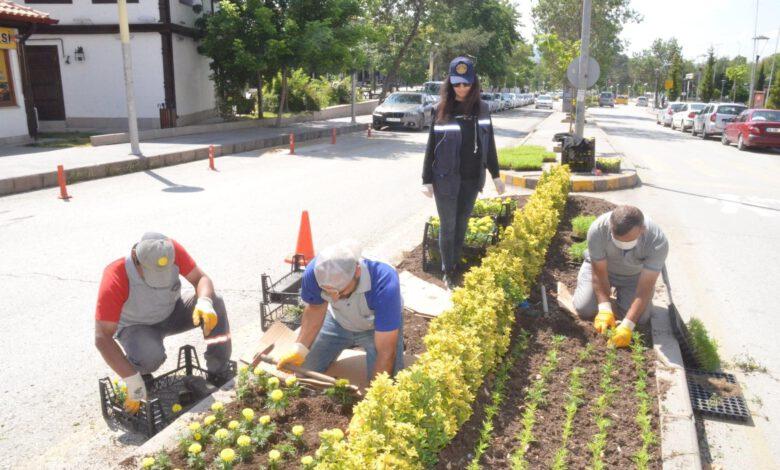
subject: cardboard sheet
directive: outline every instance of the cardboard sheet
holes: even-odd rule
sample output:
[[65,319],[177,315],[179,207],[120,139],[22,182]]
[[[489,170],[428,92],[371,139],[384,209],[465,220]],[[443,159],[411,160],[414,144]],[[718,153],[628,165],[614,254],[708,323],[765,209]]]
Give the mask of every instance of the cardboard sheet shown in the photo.
[[414,312],[419,315],[431,318],[436,317],[452,306],[450,293],[444,289],[421,279],[407,271],[402,271],[399,275],[401,287],[401,291],[404,302],[404,307]]

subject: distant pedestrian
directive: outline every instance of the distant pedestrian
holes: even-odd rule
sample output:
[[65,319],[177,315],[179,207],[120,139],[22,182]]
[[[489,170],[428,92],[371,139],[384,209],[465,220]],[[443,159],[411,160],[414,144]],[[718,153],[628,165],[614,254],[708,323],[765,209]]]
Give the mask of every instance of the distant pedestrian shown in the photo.
[[480,86],[472,61],[465,57],[457,57],[450,62],[448,78],[443,82],[441,89],[441,100],[433,107],[434,119],[429,136],[422,174],[423,184],[422,191],[428,197],[434,197],[440,221],[439,243],[445,284],[453,288],[453,275],[458,267],[469,219],[478,194],[484,188],[486,168],[490,172],[499,195],[506,189],[500,178],[493,127],[488,104],[481,100]]

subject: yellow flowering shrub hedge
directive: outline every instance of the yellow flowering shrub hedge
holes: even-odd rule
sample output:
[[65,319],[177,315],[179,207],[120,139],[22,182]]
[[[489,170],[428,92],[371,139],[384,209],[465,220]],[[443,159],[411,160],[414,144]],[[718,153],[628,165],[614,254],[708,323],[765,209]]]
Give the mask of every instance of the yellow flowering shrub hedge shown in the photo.
[[400,372],[394,381],[383,374],[373,381],[364,398],[356,407],[348,431],[349,439],[319,449],[317,469],[413,469],[430,467],[436,463],[440,450],[455,436],[460,426],[471,416],[473,400],[486,375],[495,368],[508,349],[515,308],[528,294],[529,287],[540,274],[550,242],[555,234],[569,189],[569,170],[567,166],[558,166],[543,175],[524,208],[516,212],[512,225],[505,230],[498,245],[491,248],[480,266],[472,268],[464,277],[463,287],[455,290],[452,295],[453,307],[431,322],[429,331],[424,340],[427,350],[414,365]]

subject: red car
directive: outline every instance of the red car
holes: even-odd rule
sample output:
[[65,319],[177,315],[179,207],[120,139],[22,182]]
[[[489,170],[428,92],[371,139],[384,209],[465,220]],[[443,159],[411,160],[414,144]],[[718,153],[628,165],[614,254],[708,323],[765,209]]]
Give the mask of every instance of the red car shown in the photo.
[[727,124],[721,138],[722,145],[728,145],[735,141],[740,151],[750,148],[759,147],[765,148],[776,147],[780,148],[780,110],[760,109],[747,109]]

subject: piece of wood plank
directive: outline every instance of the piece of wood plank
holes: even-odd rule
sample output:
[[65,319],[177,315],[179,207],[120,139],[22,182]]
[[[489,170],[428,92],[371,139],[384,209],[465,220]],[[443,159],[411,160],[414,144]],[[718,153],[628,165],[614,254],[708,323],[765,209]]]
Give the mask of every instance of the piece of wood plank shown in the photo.
[[450,293],[444,289],[421,279],[407,271],[402,271],[399,275],[402,296],[404,301],[404,307],[421,316],[431,318],[435,318],[445,311],[452,307]]

